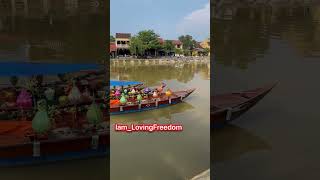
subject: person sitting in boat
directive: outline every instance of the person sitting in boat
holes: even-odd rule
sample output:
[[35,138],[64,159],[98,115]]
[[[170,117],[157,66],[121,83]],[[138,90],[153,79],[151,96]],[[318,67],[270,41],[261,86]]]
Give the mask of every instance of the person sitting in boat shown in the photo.
[[159,97],[159,93],[157,89],[155,90],[154,91],[152,95],[153,98],[158,98]]
[[166,86],[166,85],[163,81],[160,86],[155,89],[157,90],[159,94],[161,94],[163,90]]

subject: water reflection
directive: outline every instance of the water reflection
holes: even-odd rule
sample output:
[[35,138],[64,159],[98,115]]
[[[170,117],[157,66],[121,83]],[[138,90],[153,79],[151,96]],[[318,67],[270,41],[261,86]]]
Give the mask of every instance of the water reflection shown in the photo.
[[215,163],[236,159],[247,153],[258,151],[267,151],[271,150],[271,145],[267,142],[261,138],[255,135],[251,132],[247,130],[234,125],[227,125],[224,129],[216,130],[211,136],[211,142],[212,140],[211,148],[214,152],[212,160]]
[[67,0],[63,1],[47,0],[26,1],[4,0],[0,2],[0,57],[1,61],[15,60],[30,61],[57,61],[64,62],[67,60],[70,62],[100,62],[105,59],[106,37],[105,33],[107,32],[106,12],[105,1],[99,0],[92,1],[80,0]]
[[227,66],[234,66],[245,70],[249,64],[254,62],[261,57],[265,55],[270,47],[271,39],[281,39],[287,41],[291,46],[295,48],[297,53],[302,56],[307,57],[320,56],[319,30],[320,10],[319,6],[302,1],[289,3],[278,1],[273,1],[269,3],[252,3],[244,1],[240,2],[236,1],[216,1],[212,4],[214,9],[212,16],[211,28],[213,29],[214,43],[217,44],[214,48],[217,63],[223,64]]
[[208,62],[204,62],[196,63],[198,62],[188,63],[167,63],[156,61],[151,61],[153,62],[147,61],[113,61],[110,65],[110,73],[111,71],[110,77],[111,79],[126,80],[133,80],[140,81],[150,86],[158,85],[162,80],[176,80],[182,83],[187,83],[193,79],[194,79],[195,74],[199,74],[203,79],[210,79],[210,65]]

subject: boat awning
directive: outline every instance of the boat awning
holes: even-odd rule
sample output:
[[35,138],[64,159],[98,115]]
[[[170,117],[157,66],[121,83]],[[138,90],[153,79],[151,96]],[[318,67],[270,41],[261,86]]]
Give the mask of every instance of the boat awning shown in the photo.
[[130,86],[143,84],[143,83],[135,81],[122,81],[110,80],[110,87],[115,86],[127,86],[131,85]]
[[75,64],[43,63],[38,63],[16,62],[0,62],[0,76],[22,76],[43,75],[54,75],[81,71],[92,70],[98,70],[101,66],[97,64]]

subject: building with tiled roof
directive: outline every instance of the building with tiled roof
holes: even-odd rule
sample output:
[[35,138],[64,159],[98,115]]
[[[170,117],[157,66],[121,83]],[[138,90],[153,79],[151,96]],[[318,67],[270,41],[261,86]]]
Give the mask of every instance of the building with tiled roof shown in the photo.
[[113,42],[111,42],[110,45],[110,53],[113,52],[115,52],[117,49],[116,44]]
[[179,49],[183,49],[183,43],[179,40],[172,40],[173,45],[174,43],[175,48]]
[[210,39],[209,38],[207,39],[203,40],[205,41],[200,42],[200,46],[205,49],[206,48],[210,49]]
[[130,45],[131,34],[129,33],[116,33],[115,38],[115,43],[117,51],[117,54],[120,55],[130,55],[130,49],[129,51]]
[[159,41],[161,45],[163,45],[165,41],[161,38],[158,38]]
[[111,42],[109,46],[109,52],[111,57],[115,57],[117,52],[117,48],[115,43],[113,42]]
[[129,33],[116,33],[116,38],[121,39],[130,39],[131,38],[131,34]]

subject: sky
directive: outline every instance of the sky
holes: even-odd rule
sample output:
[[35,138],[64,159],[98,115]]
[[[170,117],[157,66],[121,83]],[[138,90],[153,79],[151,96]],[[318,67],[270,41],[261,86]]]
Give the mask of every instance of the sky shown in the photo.
[[111,0],[110,15],[110,28],[111,35],[115,35],[116,32],[126,33],[130,33],[133,35],[142,30],[152,29],[163,38],[172,40],[177,39],[180,35],[184,35],[188,34],[198,41],[201,41],[209,37],[210,33],[210,0]]

